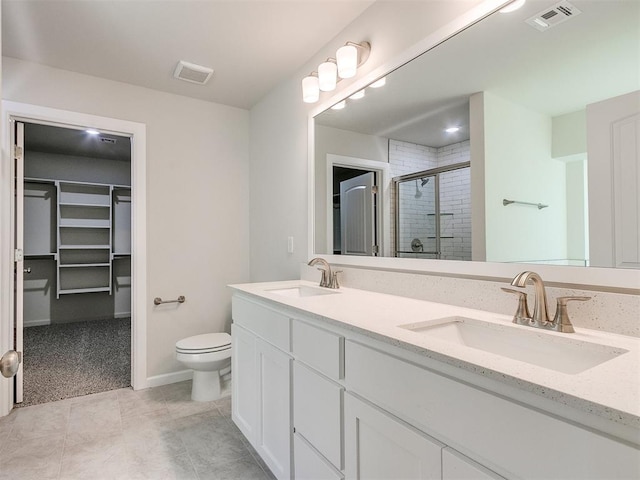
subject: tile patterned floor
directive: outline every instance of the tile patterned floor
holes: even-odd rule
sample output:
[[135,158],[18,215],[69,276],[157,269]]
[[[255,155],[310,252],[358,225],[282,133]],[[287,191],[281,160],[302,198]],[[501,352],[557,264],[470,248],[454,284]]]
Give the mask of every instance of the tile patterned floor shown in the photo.
[[124,479],[269,480],[275,478],[231,420],[231,404],[229,396],[214,402],[194,402],[190,400],[191,381],[139,391],[123,389],[16,409],[8,416],[0,419],[0,479],[40,480],[49,479]]

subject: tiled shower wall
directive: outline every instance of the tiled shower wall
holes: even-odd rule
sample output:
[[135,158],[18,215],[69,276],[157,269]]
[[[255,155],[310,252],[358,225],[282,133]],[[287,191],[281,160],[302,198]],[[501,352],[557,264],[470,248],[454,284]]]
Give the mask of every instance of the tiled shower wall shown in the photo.
[[[442,174],[440,178],[441,218],[441,258],[455,260],[471,260],[471,252],[470,169],[466,168]],[[411,251],[411,239],[418,238],[424,244],[424,251],[434,250],[435,241],[434,237],[435,229],[433,199],[433,181],[421,186],[420,180],[401,184],[400,202],[402,214],[399,251]],[[389,160],[392,178],[434,168],[468,161],[470,157],[468,141],[437,148],[394,140],[389,141]],[[394,230],[395,206],[392,201],[390,224]],[[401,254],[402,257],[431,258],[421,254]],[[395,230],[391,236],[395,239]]]

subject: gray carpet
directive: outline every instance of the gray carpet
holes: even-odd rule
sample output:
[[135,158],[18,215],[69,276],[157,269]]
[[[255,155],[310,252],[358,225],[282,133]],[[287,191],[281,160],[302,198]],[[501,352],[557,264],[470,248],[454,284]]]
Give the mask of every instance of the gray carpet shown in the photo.
[[27,406],[121,388],[130,386],[130,373],[131,323],[129,318],[91,321],[24,328],[24,402],[19,406]]

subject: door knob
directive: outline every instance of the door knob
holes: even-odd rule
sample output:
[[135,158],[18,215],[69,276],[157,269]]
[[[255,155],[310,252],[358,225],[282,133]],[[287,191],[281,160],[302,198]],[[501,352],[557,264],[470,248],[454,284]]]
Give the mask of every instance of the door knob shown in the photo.
[[0,373],[6,378],[11,378],[17,373],[21,359],[19,353],[13,350],[8,350],[0,359]]

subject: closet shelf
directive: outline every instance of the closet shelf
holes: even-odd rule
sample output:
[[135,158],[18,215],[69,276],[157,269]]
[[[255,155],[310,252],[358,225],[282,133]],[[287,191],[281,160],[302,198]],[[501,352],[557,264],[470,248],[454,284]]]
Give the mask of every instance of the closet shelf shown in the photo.
[[95,287],[93,288],[88,288],[66,289],[61,289],[58,293],[62,295],[63,294],[89,293],[107,292],[111,291],[110,287]]
[[109,208],[112,207],[108,204],[83,203],[73,202],[59,202],[60,207],[61,206],[67,207],[98,208]]
[[108,267],[111,265],[108,263],[82,263],[78,264],[60,264],[60,268],[79,268],[98,267]]
[[60,245],[59,250],[95,250],[111,249],[111,245],[97,245],[82,244],[78,245]]

